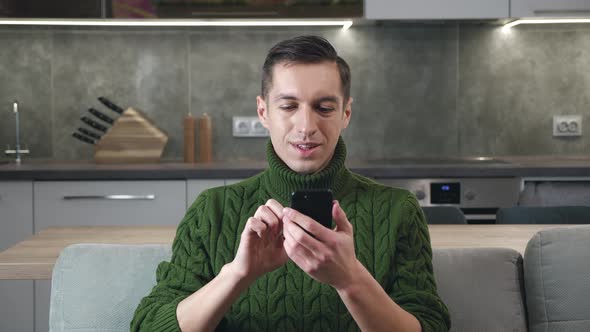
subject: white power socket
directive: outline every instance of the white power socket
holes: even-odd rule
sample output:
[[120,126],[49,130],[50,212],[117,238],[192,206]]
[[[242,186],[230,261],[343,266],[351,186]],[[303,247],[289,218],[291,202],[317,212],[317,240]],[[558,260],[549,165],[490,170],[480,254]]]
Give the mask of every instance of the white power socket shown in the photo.
[[582,116],[578,115],[553,115],[553,136],[582,136]]
[[242,117],[236,116],[232,118],[233,123],[232,130],[234,137],[268,137],[269,135],[268,130],[263,126],[258,117],[255,116],[251,117]]

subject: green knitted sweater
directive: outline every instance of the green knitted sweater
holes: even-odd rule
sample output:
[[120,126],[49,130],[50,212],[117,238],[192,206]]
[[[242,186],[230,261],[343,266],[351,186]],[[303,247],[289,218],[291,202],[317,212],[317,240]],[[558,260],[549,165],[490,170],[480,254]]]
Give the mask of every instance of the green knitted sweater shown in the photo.
[[[211,189],[201,194],[190,208],[177,229],[171,261],[159,263],[156,273],[157,283],[149,295],[142,299],[131,323],[131,331],[179,331],[176,315],[177,304],[211,280],[219,273],[223,265],[232,261],[239,245],[240,236],[248,218],[271,197],[288,207],[291,191],[302,188],[331,188],[354,228],[355,250],[357,257],[395,302],[418,319],[424,331],[447,331],[450,326],[449,312],[437,293],[432,266],[432,252],[425,218],[414,196],[407,191],[384,186],[349,171],[345,166],[346,148],[340,138],[332,161],[325,169],[314,175],[299,175],[287,167],[275,153],[270,142],[267,149],[269,167],[258,175],[233,185]],[[290,260],[286,265],[260,278],[243,293],[226,314],[218,327],[222,331],[358,331],[356,323],[333,288],[312,279]]]

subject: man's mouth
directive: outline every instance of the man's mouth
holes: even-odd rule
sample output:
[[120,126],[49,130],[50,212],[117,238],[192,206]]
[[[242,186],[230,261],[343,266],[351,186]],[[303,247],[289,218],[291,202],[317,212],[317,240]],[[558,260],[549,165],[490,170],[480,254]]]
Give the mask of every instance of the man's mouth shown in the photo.
[[318,146],[319,146],[319,144],[311,143],[305,143],[303,144],[294,144],[296,147],[302,150],[310,150]]
[[302,156],[307,157],[311,156],[311,155],[316,149],[316,148],[320,146],[320,144],[311,142],[292,142],[291,144]]

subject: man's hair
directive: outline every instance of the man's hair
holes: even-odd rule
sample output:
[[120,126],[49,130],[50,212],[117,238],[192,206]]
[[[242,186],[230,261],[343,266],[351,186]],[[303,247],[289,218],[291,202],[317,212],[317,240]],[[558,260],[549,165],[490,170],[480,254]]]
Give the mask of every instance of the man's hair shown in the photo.
[[334,62],[337,64],[341,80],[341,87],[344,98],[343,102],[345,105],[350,96],[351,77],[349,65],[339,56],[334,48],[325,38],[317,36],[298,36],[278,43],[269,50],[263,66],[262,81],[262,97],[267,98],[272,82],[273,69],[275,65],[280,63],[293,64],[314,64],[324,62]]

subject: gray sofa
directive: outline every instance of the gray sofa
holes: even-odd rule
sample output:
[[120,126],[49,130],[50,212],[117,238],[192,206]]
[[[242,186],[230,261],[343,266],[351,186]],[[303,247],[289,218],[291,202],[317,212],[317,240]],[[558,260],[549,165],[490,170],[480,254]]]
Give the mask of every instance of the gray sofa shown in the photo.
[[[433,260],[435,275],[440,294],[448,306],[451,314],[453,331],[590,331],[590,226],[577,226],[569,228],[556,228],[539,232],[529,242],[523,257],[512,249],[496,248],[435,249]],[[171,247],[163,245],[122,245],[80,244],[67,247],[61,254],[53,270],[50,316],[50,331],[128,331],[130,321],[139,300],[149,292],[155,283],[155,270],[158,263],[169,258],[171,254]]]

